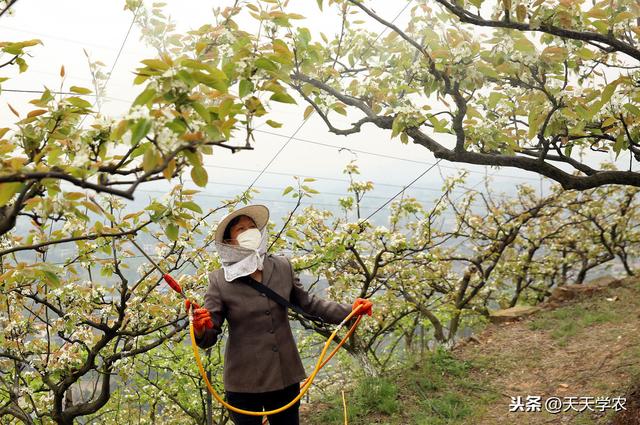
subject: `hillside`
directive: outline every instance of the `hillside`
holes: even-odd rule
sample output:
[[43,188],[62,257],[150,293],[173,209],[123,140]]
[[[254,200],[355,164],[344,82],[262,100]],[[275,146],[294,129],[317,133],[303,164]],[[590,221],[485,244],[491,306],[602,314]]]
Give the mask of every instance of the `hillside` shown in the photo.
[[[640,279],[623,279],[596,290],[578,294],[572,299],[546,303],[543,310],[521,320],[489,325],[480,334],[449,351],[437,350],[402,371],[394,371],[386,377],[359,381],[346,391],[350,424],[480,425],[551,424],[604,425],[640,424]],[[334,399],[304,407],[302,424],[344,424],[341,396],[337,395]],[[511,397],[540,396],[543,404],[540,412],[509,412]],[[608,408],[603,412],[594,404],[597,397],[626,397],[625,409],[618,412]],[[556,396],[563,402],[560,413],[554,414],[545,411],[544,403],[547,398]],[[572,408],[565,397],[577,397]]]

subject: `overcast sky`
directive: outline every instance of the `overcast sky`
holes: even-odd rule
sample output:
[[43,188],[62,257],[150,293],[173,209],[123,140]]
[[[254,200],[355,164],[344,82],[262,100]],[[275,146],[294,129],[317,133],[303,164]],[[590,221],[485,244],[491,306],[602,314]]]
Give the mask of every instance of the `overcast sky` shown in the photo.
[[[389,132],[366,126],[361,133],[344,138],[330,134],[315,114],[299,129],[305,104],[300,102],[299,106],[276,104],[270,118],[284,124],[282,128],[259,127],[272,134],[257,132],[254,151],[231,154],[226,150],[217,150],[206,161],[210,182],[205,191],[207,196],[201,198],[206,207],[213,207],[224,197],[243,191],[260,172],[266,165],[294,132],[296,136],[277,157],[255,185],[261,192],[256,198],[271,207],[273,211],[285,211],[292,206],[290,197],[282,203],[281,191],[293,182],[292,175],[312,176],[320,179],[312,185],[323,193],[316,198],[318,205],[327,208],[335,208],[338,197],[345,193],[347,185],[342,170],[349,161],[357,157],[363,180],[372,180],[376,186],[376,191],[366,198],[364,214],[373,211],[432,164],[435,158],[424,148],[412,145],[402,145],[397,138],[391,141]],[[41,90],[46,86],[53,90],[60,89],[59,69],[64,64],[66,71],[65,90],[72,85],[91,87],[91,77],[83,48],[93,59],[105,62],[107,72],[118,58],[107,86],[107,100],[102,109],[105,114],[116,116],[124,114],[141,88],[132,85],[133,71],[142,59],[155,57],[154,50],[145,45],[135,25],[127,37],[132,21],[132,13],[123,9],[124,1],[72,0],[51,1],[39,0],[20,0],[14,8],[14,15],[0,19],[1,40],[41,39],[45,45],[34,48],[28,71],[2,84],[3,89]],[[441,174],[452,175],[458,167],[470,170],[469,186],[483,189],[478,183],[485,173],[493,175],[492,188],[511,193],[516,184],[527,182],[540,189],[542,183],[537,175],[513,169],[495,169],[443,162],[418,181],[408,192],[428,205],[439,193],[442,183]],[[227,1],[168,0],[166,9],[181,32],[196,28],[213,19],[212,6],[231,3]],[[315,31],[321,30],[329,37],[335,36],[339,29],[334,11],[320,13],[314,0],[291,2],[300,8],[295,11],[314,18],[298,22]],[[38,95],[4,92],[0,104],[0,118],[6,123],[14,122],[15,118],[8,109],[7,102],[23,114],[31,110],[27,102]],[[377,0],[368,2],[385,19],[392,20],[404,7],[405,1],[394,2]],[[401,28],[410,14],[407,10],[395,20]],[[371,30],[378,32],[383,28],[371,21]],[[162,193],[150,192],[145,196],[158,196]],[[161,185],[155,185],[154,189],[164,190]],[[339,150],[343,146],[354,151]]]

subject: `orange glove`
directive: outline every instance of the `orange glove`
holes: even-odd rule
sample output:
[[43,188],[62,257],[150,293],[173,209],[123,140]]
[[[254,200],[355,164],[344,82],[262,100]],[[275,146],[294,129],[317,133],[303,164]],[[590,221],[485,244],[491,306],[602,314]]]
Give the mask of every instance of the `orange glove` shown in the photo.
[[193,316],[193,320],[194,332],[196,336],[201,337],[205,329],[213,328],[213,323],[209,311],[205,308],[200,307],[196,302],[192,303],[188,298],[185,302],[187,313],[193,304],[194,309]]
[[353,304],[352,309],[353,310],[355,310],[358,306],[362,305],[362,308],[355,314],[357,315],[361,315],[368,314],[370,317],[372,314],[372,308],[373,304],[370,300],[361,298],[357,298]]

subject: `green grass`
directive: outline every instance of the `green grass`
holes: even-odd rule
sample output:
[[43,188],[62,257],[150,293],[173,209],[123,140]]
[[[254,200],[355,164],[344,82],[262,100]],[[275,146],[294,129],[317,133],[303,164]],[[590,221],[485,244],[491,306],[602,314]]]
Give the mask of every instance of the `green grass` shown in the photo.
[[406,411],[409,418],[409,423],[420,425],[450,425],[466,423],[476,413],[482,410],[482,406],[497,398],[498,394],[484,383],[472,379],[470,373],[474,369],[482,368],[482,360],[475,362],[463,361],[453,358],[447,350],[437,349],[422,361],[419,368],[407,377],[404,387],[417,398],[416,403]]
[[[349,425],[360,425],[375,423],[397,425],[448,425],[463,424],[490,401],[499,396],[485,385],[470,378],[470,371],[481,366],[453,358],[447,350],[437,349],[424,358],[415,361],[395,377],[363,378],[357,381],[354,387],[344,391],[347,400]],[[332,407],[318,414],[313,424],[344,424],[341,394],[337,394],[328,401]],[[375,422],[370,419],[376,417]]]
[[[398,411],[399,405],[397,398],[398,392],[396,385],[386,378],[378,378],[366,377],[358,381],[357,386],[352,391],[346,392],[345,390],[348,406],[348,417],[350,423],[360,423],[358,419],[370,414],[375,414],[392,415]],[[332,424],[342,424],[344,419],[342,399],[341,395],[334,397],[331,401],[331,405],[336,407],[324,412],[320,415],[321,423]]]
[[604,300],[600,300],[592,304],[582,304],[569,306],[548,312],[543,312],[535,319],[530,322],[529,327],[532,330],[542,330],[551,331],[551,336],[557,341],[560,346],[566,346],[571,338],[586,328],[598,324],[616,322],[623,319],[623,315],[615,309],[613,303]]

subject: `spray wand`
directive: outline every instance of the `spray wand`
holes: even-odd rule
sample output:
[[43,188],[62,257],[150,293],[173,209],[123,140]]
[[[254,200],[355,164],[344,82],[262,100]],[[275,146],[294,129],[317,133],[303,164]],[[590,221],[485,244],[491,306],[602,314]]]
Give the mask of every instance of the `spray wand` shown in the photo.
[[165,281],[173,290],[179,294],[186,300],[188,299],[183,292],[181,287],[175,279],[170,275],[162,270],[158,264],[156,264],[152,258],[132,239],[128,240],[141,252],[162,275]]

